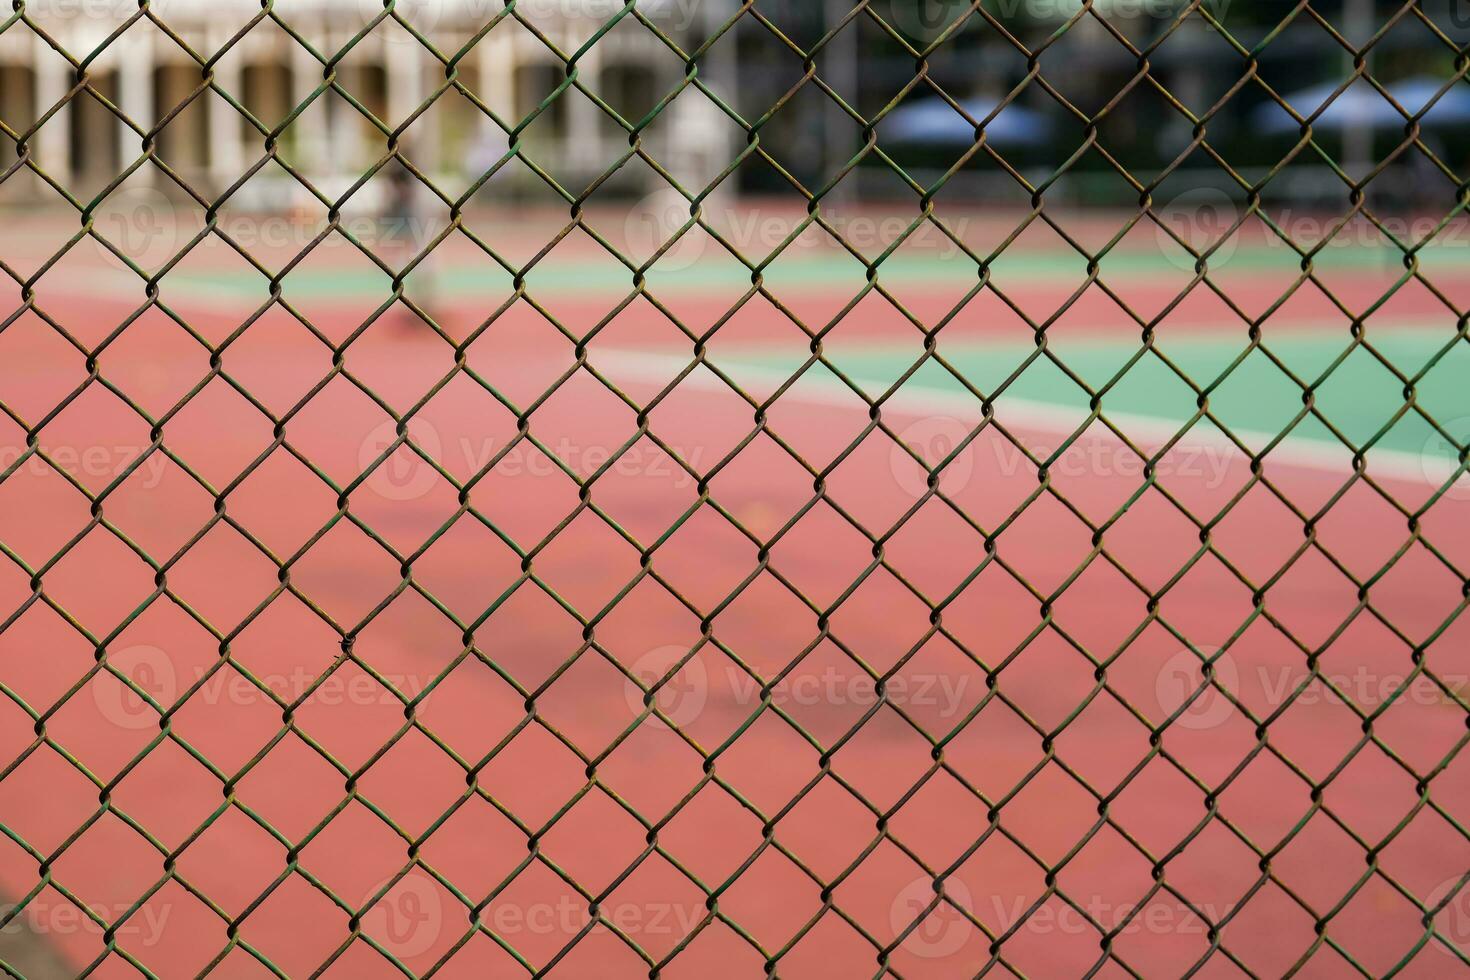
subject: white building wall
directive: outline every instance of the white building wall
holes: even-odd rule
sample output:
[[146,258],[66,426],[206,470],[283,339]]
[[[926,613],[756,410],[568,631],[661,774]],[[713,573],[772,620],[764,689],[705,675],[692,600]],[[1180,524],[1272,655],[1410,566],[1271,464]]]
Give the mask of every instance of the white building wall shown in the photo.
[[[364,138],[370,130],[352,107],[334,95],[295,126],[292,149],[304,172],[325,189],[344,192],[359,175],[347,171],[377,157]],[[443,64],[395,25],[381,26],[347,56],[346,64],[384,71],[388,79],[386,121],[396,126],[443,80]],[[322,63],[274,26],[262,24],[214,65],[214,84],[244,102],[244,67],[264,66],[283,73],[284,87],[297,104],[322,84]],[[118,107],[145,128],[157,124],[154,68],[163,63],[192,66],[189,56],[149,24],[134,24],[97,63],[116,68]],[[543,42],[522,25],[506,19],[488,33],[464,63],[475,73],[476,95],[514,126],[516,72],[523,64],[561,64]],[[28,0],[27,12],[74,57],[83,58],[137,11],[125,0]],[[198,172],[183,175],[221,191],[230,186],[264,151],[237,113],[213,92],[204,94],[202,120],[208,152]],[[568,95],[565,130],[544,151],[559,158],[545,161],[549,170],[590,180],[603,170],[615,149],[602,144],[610,125],[598,108],[581,95]],[[641,31],[613,30],[578,60],[580,82],[596,92],[606,73],[622,65],[656,68],[661,93],[679,84],[680,66],[654,35]],[[154,0],[153,12],[202,51],[215,51],[260,10],[258,0]],[[677,125],[663,127],[643,144],[652,155],[705,173],[720,169],[720,120],[701,118],[702,97],[676,102]],[[500,0],[398,0],[397,10],[447,53],[455,53],[503,9]],[[304,34],[336,51],[377,15],[380,0],[277,0],[274,11]],[[67,94],[74,80],[74,69],[33,32],[14,28],[0,36],[0,64],[22,65],[32,74],[35,112],[46,113]],[[576,51],[604,21],[622,9],[622,0],[525,0],[518,8],[564,52]],[[38,161],[61,183],[71,179],[76,164],[68,119],[71,109],[64,105],[31,141]],[[433,128],[440,113],[432,109],[412,127],[408,147],[419,165],[432,169],[463,167],[466,161],[435,159],[440,140]],[[143,153],[142,139],[132,127],[118,121],[113,135],[120,167],[130,165]],[[657,21],[664,7],[672,14],[684,0],[643,0],[639,8]],[[668,15],[659,26],[676,29],[679,19]]]

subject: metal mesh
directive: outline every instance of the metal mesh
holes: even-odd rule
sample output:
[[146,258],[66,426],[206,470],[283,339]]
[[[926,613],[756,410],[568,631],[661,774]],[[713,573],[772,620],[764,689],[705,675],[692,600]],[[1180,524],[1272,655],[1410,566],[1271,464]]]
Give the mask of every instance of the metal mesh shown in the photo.
[[[1454,67],[1439,96],[1464,85],[1468,54],[1416,1],[1402,4],[1356,44],[1309,2],[1283,6],[1279,25],[1243,43],[1215,4],[1194,0],[1153,21],[1144,39],[1089,0],[1048,31],[1026,33],[992,4],[842,4],[841,16],[799,41],[769,6],[750,0],[703,13],[703,27],[674,36],[647,3],[618,4],[570,49],[515,2],[486,8],[469,42],[448,50],[423,23],[424,9],[387,0],[343,47],[327,47],[295,27],[290,3],[266,1],[217,47],[175,32],[167,4],[142,0],[85,50],[67,50],[28,0],[17,0],[0,34],[32,36],[66,63],[65,91],[28,126],[0,120],[14,153],[0,186],[34,180],[72,207],[80,224],[33,273],[0,264],[21,297],[0,332],[33,315],[86,360],[86,377],[43,407],[0,406],[24,437],[0,482],[43,463],[85,498],[90,520],[41,562],[0,540],[0,551],[26,581],[25,597],[0,624],[10,630],[36,605],[46,605],[84,639],[96,662],[43,702],[3,687],[34,729],[26,745],[5,749],[0,781],[16,778],[37,753],[63,758],[96,792],[95,812],[53,847],[36,847],[7,817],[3,832],[34,864],[32,885],[2,919],[19,924],[42,892],[70,900],[101,936],[103,950],[81,973],[125,965],[147,976],[178,974],[126,939],[153,895],[180,887],[226,927],[227,943],[187,970],[240,969],[241,958],[278,976],[286,972],[249,940],[248,922],[276,891],[303,882],[347,917],[315,971],[367,969],[351,950],[407,975],[446,974],[469,944],[491,941],[531,975],[555,974],[590,936],[610,931],[651,977],[676,975],[706,931],[722,926],[748,946],[765,975],[808,975],[792,962],[806,938],[838,926],[867,950],[870,975],[909,975],[898,952],[942,915],[975,929],[984,954],[963,973],[1024,972],[1011,955],[1035,917],[1070,908],[1092,945],[1085,971],[1139,972],[1119,945],[1156,897],[1179,903],[1202,923],[1202,952],[1176,964],[1182,974],[1226,966],[1253,976],[1264,970],[1236,953],[1229,926],[1269,887],[1309,917],[1316,939],[1283,963],[1293,973],[1330,949],[1338,964],[1371,975],[1335,925],[1362,888],[1384,884],[1420,911],[1421,935],[1393,958],[1392,973],[1437,950],[1436,968],[1470,965],[1444,917],[1464,896],[1463,852],[1444,855],[1445,892],[1394,877],[1378,858],[1421,812],[1433,812],[1464,842],[1463,811],[1440,797],[1465,732],[1432,764],[1410,760],[1377,725],[1397,702],[1426,681],[1466,723],[1465,690],[1437,673],[1424,652],[1453,626],[1470,594],[1465,567],[1424,528],[1466,473],[1465,437],[1420,404],[1415,388],[1440,363],[1465,347],[1470,319],[1434,278],[1464,276],[1464,266],[1427,272],[1419,255],[1469,204],[1464,174],[1422,137],[1419,114],[1399,104],[1370,68],[1376,44],[1407,24],[1434,40]],[[886,265],[913,236],[948,241],[974,274],[964,302],[990,291],[1025,320],[1036,346],[1007,379],[983,387],[944,352],[948,320],[915,317],[885,281]],[[1257,72],[1260,55],[1289,24],[1314,23],[1352,66],[1336,95],[1360,79],[1403,113],[1393,149],[1351,174],[1312,127],[1331,100],[1306,117]],[[1060,724],[1042,724],[1007,692],[1006,671],[1039,638],[1067,638],[1051,614],[1090,564],[1109,565],[1148,611],[1115,649],[1072,644],[1092,677]],[[1340,304],[1352,342],[1324,372],[1305,374],[1273,350],[1266,319],[1302,289],[1334,295],[1317,262],[1337,232],[1365,221],[1399,252],[1403,272],[1370,309]],[[1293,564],[1305,556],[1326,561],[1355,596],[1351,617],[1374,620],[1407,649],[1400,683],[1377,704],[1362,708],[1320,668],[1347,622],[1321,642],[1298,638],[1271,606]],[[168,703],[108,658],[117,637],[154,602],[177,606],[217,641],[219,661]],[[154,588],[115,629],[97,632],[47,588],[52,571],[93,531],[105,532],[152,572]],[[144,406],[99,368],[98,355],[158,312],[192,335],[209,369],[164,411]],[[282,595],[299,599],[340,641],[331,664],[286,698],[232,653],[240,634]],[[70,700],[108,674],[150,709],[158,730],[115,777],[96,774],[52,729]],[[249,402],[274,432],[269,449],[228,483],[215,482],[169,439],[193,398],[218,381]],[[226,369],[224,355],[273,310],[298,321],[330,357],[330,368],[287,410],[265,403]],[[74,477],[42,447],[45,428],[98,388],[146,425],[151,443],[100,487]],[[142,284],[144,302],[97,340],[85,339],[38,296],[38,283],[83,243],[104,248]],[[221,242],[266,280],[269,298],[222,338],[196,329],[160,288],[203,241]],[[272,563],[278,584],[237,622],[214,622],[170,586],[170,576],[222,524]],[[240,487],[279,449],[310,470],[335,501],[334,511],[297,550],[278,554],[234,507]],[[405,592],[429,602],[463,640],[418,694],[403,693],[356,647],[361,632]],[[573,347],[574,363],[533,399],[513,400],[469,361],[468,349],[516,306],[531,306]],[[90,69],[144,20],[178,47],[193,67],[192,88],[151,125],[133,120]],[[360,766],[343,764],[300,723],[296,713],[350,664],[390,691],[402,720]],[[241,765],[226,765],[175,729],[191,698],[228,664],[279,713],[278,731]],[[288,428],[332,382],[345,382],[392,418],[391,437],[345,482],[288,438]],[[471,382],[514,414],[517,432],[473,473],[454,472],[414,437],[413,421],[441,390]],[[518,579],[473,617],[445,602],[416,572],[439,538],[468,517],[516,552]],[[420,706],[467,660],[488,667],[525,707],[520,721],[487,752],[469,758],[419,715]],[[182,842],[167,840],[113,796],[128,773],[165,749],[184,753],[223,790],[218,804]],[[392,284],[346,335],[330,336],[282,284],[328,238],[345,240]],[[346,792],[313,827],[289,834],[237,796],[237,787],[286,739],[314,752]],[[464,793],[422,832],[407,830],[361,788],[373,769],[405,738],[431,742],[464,777]],[[212,500],[213,516],[166,550],[143,546],[111,518],[113,494],[160,455]],[[283,170],[327,218],[284,264],[262,262],[225,221],[231,199],[267,167]],[[351,352],[406,309],[438,338],[453,364],[408,410],[397,408],[351,369]],[[519,588],[538,590],[579,623],[583,641],[532,687],[501,663],[485,641],[496,614]],[[288,854],[262,890],[231,908],[189,879],[187,851],[217,823],[234,816],[265,830]],[[541,846],[588,794],[603,794],[647,835],[644,850],[600,888],[584,885]],[[320,605],[297,571],[333,529],[352,525],[398,568],[399,585],[348,620]],[[300,857],[351,804],[367,808],[408,851],[403,865],[365,896],[341,894]],[[456,96],[505,135],[505,151],[465,188],[445,189],[414,158],[409,129],[439,102]],[[597,752],[564,735],[540,705],[558,681],[586,660],[602,660],[640,690],[641,709]],[[570,235],[592,239],[618,264],[625,291],[619,306],[588,331],[563,324],[535,276],[546,255]],[[558,741],[585,766],[585,783],[543,820],[526,816],[481,784],[481,775],[531,730]],[[568,384],[591,383],[636,415],[636,431],[598,464],[579,469],[536,433],[536,414]],[[597,520],[636,554],[635,573],[602,608],[580,608],[538,571],[538,561],[581,519]],[[716,622],[757,579],[776,581],[817,624],[801,655],[773,674],[721,636]],[[845,733],[817,735],[775,695],[782,680],[823,643],[856,663],[877,696]],[[146,268],[98,224],[110,196],[141,171],[204,219],[156,268]],[[273,125],[215,74],[232,49],[266,24],[288,34],[317,76]],[[485,480],[504,459],[535,447],[576,489],[577,503],[542,536],[512,536],[486,507]],[[512,295],[464,337],[444,329],[413,283],[448,239],[471,241],[484,268],[511,281]],[[409,547],[352,506],[359,488],[408,452],[454,491],[439,531]],[[658,813],[630,804],[600,770],[621,745],[654,721],[670,728],[700,759],[700,776]],[[486,803],[516,826],[527,846],[495,886],[478,890],[440,869],[429,855],[435,834],[471,799]],[[651,394],[634,394],[589,353],[600,333],[633,303],[657,309],[683,336],[688,352]],[[860,264],[863,282],[834,317],[815,320],[796,311],[766,276],[786,246],[818,228]],[[627,596],[652,584],[699,620],[702,638],[649,676],[639,676],[601,638]],[[460,76],[468,58],[511,24],[539,39],[559,79],[527,112],[498,113]],[[105,911],[67,884],[66,854],[105,815],[120,821],[153,851],[152,881]],[[752,422],[720,458],[695,461],[661,433],[656,413],[686,379],[709,372],[741,399]],[[348,71],[356,47],[386,25],[409,36],[443,72],[405,119],[382,119]],[[694,502],[652,535],[631,532],[593,494],[627,455],[651,444],[695,490]],[[721,764],[760,723],[787,725],[818,757],[817,773],[781,809],[763,808],[722,775]],[[804,336],[809,356],[767,392],[752,394],[710,349],[748,304],[768,304]],[[42,146],[46,124],[65,107],[86,100],[131,132],[132,153],[96,188],[50,173]],[[759,690],[742,723],[714,743],[695,736],[661,695],[701,653],[719,650]],[[772,417],[806,374],[826,370],[867,413],[859,434],[829,462],[808,461]],[[523,168],[569,212],[564,227],[526,251],[461,220],[475,195],[507,167]],[[683,68],[637,117],[621,113],[578,69],[613,30],[644,32]],[[159,151],[168,124],[212,93],[234,109],[251,140],[232,181],[213,188]],[[381,140],[374,165],[329,188],[294,157],[291,125],[333,93]],[[942,98],[974,128],[976,140],[936,179],[915,177],[883,143],[883,122],[913,95]],[[833,617],[878,572],[923,606],[928,626],[886,669],[868,665]],[[984,694],[941,729],[887,696],[905,666],[934,637],[946,638],[986,680]],[[1110,296],[1141,338],[1131,357],[1102,383],[1083,377],[1048,342],[1049,332],[1089,290]],[[755,848],[719,875],[702,874],[660,834],[705,791],[722,793],[761,823]],[[1211,424],[1249,464],[1250,476],[1215,512],[1199,513],[1158,478],[1157,467],[1197,423]],[[1257,756],[1272,756],[1310,790],[1313,806],[1277,843],[1258,843],[1216,804]],[[862,300],[879,297],[903,314],[921,351],[877,391],[824,347]],[[1301,396],[1298,416],[1263,447],[1237,437],[1210,401],[1249,355],[1270,359]],[[812,486],[806,504],[768,532],[720,501],[719,480],[758,442],[775,446]],[[1015,649],[980,652],[945,624],[950,604],[993,567],[1009,573],[1041,611]],[[395,255],[370,245],[350,222],[352,197],[401,166],[449,219]],[[829,480],[872,437],[897,447],[926,475],[898,520],[874,524],[830,492]],[[894,803],[878,805],[832,762],[880,714],[923,739],[931,760]],[[1087,392],[1087,417],[1047,453],[1007,427],[998,408],[1026,367],[1046,362]],[[750,256],[707,211],[758,160],[806,210],[769,254]],[[749,285],[710,323],[691,323],[651,285],[688,235],[706,235]],[[1160,610],[1171,588],[1204,560],[1219,562],[1252,597],[1253,612],[1215,648],[1202,648]],[[660,949],[607,911],[608,898],[653,858],[697,889],[698,914],[678,941]],[[844,793],[874,826],[868,846],[839,871],[819,870],[783,837],[783,822],[821,785]],[[677,194],[678,219],[646,257],[632,258],[586,217],[636,165]],[[1197,379],[1158,342],[1185,296],[1206,290],[1233,313],[1248,344],[1223,375]],[[710,103],[740,137],[707,182],[688,184],[650,150],[659,121],[692,92]],[[723,597],[695,599],[659,556],[685,526],[713,515],[753,551],[747,573]],[[991,270],[1026,230],[1046,227],[1086,272],[1042,317],[1013,304]],[[1113,702],[1147,733],[1149,747],[1112,786],[1096,785],[1070,765],[1058,739],[1093,702]],[[1298,696],[1323,682],[1339,694],[1362,730],[1354,749],[1321,777],[1272,738]],[[834,601],[809,596],[777,557],[806,514],[832,512],[867,548]],[[1408,636],[1374,600],[1375,586],[1409,550],[1428,553],[1460,586],[1460,603],[1428,636]],[[449,897],[451,942],[429,965],[414,965],[364,923],[406,881],[433,880]],[[1196,823],[1165,853],[1148,848],[1113,809],[1136,775],[1162,761],[1203,800]],[[960,586],[935,594],[888,555],[907,523],[934,506],[983,542]],[[1026,204],[1019,223],[985,252],[936,213],[935,198],[974,161],[985,161]],[[1300,271],[1263,315],[1244,310],[1211,266],[1217,249],[1252,222],[1269,229]],[[1212,144],[1217,118],[1242,91],[1277,102],[1301,128],[1289,154],[1248,178]],[[492,915],[517,884],[547,871],[580,897],[581,924],[550,956],[527,953]],[[937,369],[976,401],[981,416],[946,453],[924,454],[891,418],[910,378]],[[1156,314],[1135,313],[1106,273],[1115,246],[1140,227],[1189,253],[1187,283]],[[1003,705],[1027,726],[1042,752],[1005,790],[983,789],[946,752],[993,705]],[[1315,399],[1348,356],[1373,358],[1403,386],[1402,408],[1376,436],[1356,442]],[[779,944],[762,941],[727,896],[767,853],[781,854],[820,898]],[[1024,78],[978,119],[930,73],[930,63],[974,31],[1029,66]],[[1266,714],[1218,681],[1218,660],[1262,625],[1289,641],[1308,673]],[[1149,629],[1164,629],[1197,660],[1186,699],[1161,715],[1109,681],[1130,643]],[[1006,820],[1007,807],[1047,772],[1061,771],[1083,792],[1086,825],[1060,860],[1045,860]],[[1372,467],[1379,438],[1404,417],[1417,417],[1454,448],[1458,463],[1424,499],[1409,504]],[[1380,752],[1412,780],[1417,802],[1389,827],[1362,828],[1331,806],[1329,785],[1363,751]],[[1153,881],[1129,912],[1105,916],[1063,885],[1068,863],[1102,833],[1144,859]],[[1002,927],[950,884],[957,869],[995,837],[1007,840],[1046,881]],[[1134,91],[1152,91],[1192,130],[1180,153],[1141,179],[1101,136]],[[1101,428],[1140,463],[1134,490],[1103,519],[1075,505],[1053,468]],[[540,160],[528,133],[580,93],[621,145],[587,180],[574,180]],[[1051,504],[1092,539],[1086,561],[1056,586],[1034,583],[1004,549],[1012,525]],[[1455,203],[1421,239],[1402,235],[1372,207],[1373,181],[1412,153],[1454,188]],[[1437,297],[1450,330],[1433,360],[1406,372],[1365,325],[1371,312],[1411,285]],[[1237,505],[1251,494],[1269,494],[1306,533],[1275,572],[1259,576],[1236,567],[1220,544]],[[1083,111],[1047,78],[1047,53],[1083,27],[1133,64],[1123,85],[1096,112]],[[1149,67],[1178,34],[1202,26],[1237,59],[1224,95],[1202,111],[1175,97]],[[1144,498],[1166,501],[1176,530],[1197,542],[1169,580],[1151,586],[1109,547],[1110,534]],[[936,865],[895,828],[904,808],[941,773],[979,805],[958,857]],[[1189,388],[1197,412],[1171,436],[1149,443],[1109,414],[1110,396],[1145,361]],[[1304,420],[1324,426],[1352,459],[1352,472],[1309,508],[1272,478],[1271,455]],[[819,95],[827,125],[851,129],[852,154],[813,180],[793,174],[766,136],[786,105]],[[1023,459],[1019,501],[983,519],[945,490],[944,472],[982,440],[1000,437]],[[1358,860],[1349,883],[1327,903],[1298,894],[1274,861],[1313,819],[1334,825]],[[1356,494],[1396,511],[1406,532],[1387,564],[1366,571],[1327,548],[1314,531]],[[1169,733],[1201,701],[1222,697],[1250,724],[1231,769],[1203,778],[1170,748]],[[1223,830],[1245,847],[1249,886],[1230,908],[1200,907],[1171,873],[1196,839]],[[1041,92],[1077,134],[1065,155],[1017,166],[985,134],[1010,106]],[[906,191],[912,210],[891,246],[877,254],[846,244],[835,202],[875,174]],[[1205,160],[1238,208],[1204,245],[1165,219],[1157,195],[1181,167]],[[1123,225],[1097,247],[1074,236],[1052,202],[1085,165],[1119,179],[1132,197]],[[1325,169],[1323,193],[1343,203],[1316,243],[1299,243],[1262,203],[1272,181],[1306,161]],[[875,109],[841,86],[831,50],[857,32],[912,61],[912,78]],[[795,73],[791,89],[766,102],[713,81],[705,65],[738,36],[755,39]],[[861,895],[887,895],[863,873],[876,851],[896,849],[921,868],[923,884],[890,934],[875,934]]]

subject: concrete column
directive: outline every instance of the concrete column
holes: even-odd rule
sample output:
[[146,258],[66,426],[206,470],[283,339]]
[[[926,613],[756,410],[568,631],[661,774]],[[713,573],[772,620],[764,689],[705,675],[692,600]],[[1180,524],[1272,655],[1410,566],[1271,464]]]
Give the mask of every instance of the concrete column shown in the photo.
[[[516,69],[517,64],[514,37],[505,31],[493,30],[480,44],[477,53],[479,81],[477,94],[508,127],[514,127],[519,120],[515,99]],[[469,161],[471,173],[467,174],[469,181],[477,180],[509,150],[509,138],[505,130],[488,118],[480,117],[474,124],[475,129]],[[501,169],[487,186],[504,189],[515,176],[515,167]]]
[[[703,190],[734,160],[739,151],[738,127],[715,103],[695,86],[691,86],[672,104],[678,121],[672,132],[698,134],[691,139],[675,138],[671,159],[680,159],[684,170],[674,171],[682,180],[687,176],[690,189]],[[738,90],[738,63],[735,44],[723,43],[717,45],[701,59],[699,76],[703,83],[728,104],[733,104]],[[734,14],[730,0],[703,4],[701,21],[691,27],[696,37],[709,37]],[[719,186],[710,200],[711,205],[726,202],[736,191],[736,178],[732,176]],[[661,91],[672,85],[676,79],[669,77],[655,80]],[[662,183],[650,175],[650,181],[657,187]]]
[[[334,169],[340,180],[342,191],[360,176],[363,168],[363,121],[357,110],[344,99],[335,93],[331,93],[328,97],[330,139]],[[339,84],[350,91],[361,87],[356,84],[360,72],[353,68],[339,66],[338,71]]]
[[[39,166],[47,171],[53,179],[64,186],[70,183],[72,176],[72,165],[70,139],[70,116],[72,109],[69,103],[60,108],[37,133],[33,141],[33,158]],[[71,67],[38,36],[33,38],[35,77],[34,94],[37,119],[65,96],[74,78]]]
[[[418,109],[432,91],[428,73],[429,60],[420,45],[406,40],[391,39],[384,42],[385,71],[387,92],[388,122],[396,128]],[[433,174],[439,170],[442,158],[441,110],[431,107],[410,126],[403,138],[403,148],[410,159],[426,173]]]
[[[582,93],[573,88],[561,97],[568,100],[567,130],[563,135],[564,158],[572,164],[576,172],[590,177],[606,164],[601,149],[601,128],[603,116],[602,110]],[[579,81],[588,91],[601,92],[603,60],[598,46],[594,45],[577,63]]]
[[479,96],[503,121],[512,126],[519,121],[516,117],[514,95],[516,61],[514,47],[514,36],[504,30],[492,30],[488,36],[477,45],[477,55],[479,64],[480,86]]
[[[126,45],[118,62],[117,79],[117,103],[123,114],[144,131],[150,131],[156,124],[154,71],[156,62],[153,32],[131,31],[119,42]],[[117,125],[118,147],[118,165],[120,170],[130,167],[143,153],[143,138],[128,123],[118,120]],[[130,180],[151,184],[157,176],[157,169],[150,163],[139,169]]]
[[[9,119],[23,119],[29,117],[30,112],[20,104],[20,96],[29,94],[30,86],[22,81],[21,68],[7,62],[0,62],[0,118]],[[14,144],[10,139],[0,139],[0,167],[7,171],[16,159]],[[17,194],[16,188],[24,182],[24,178],[17,178],[11,182],[9,189],[0,185],[0,195]]]
[[423,79],[417,46],[394,39],[383,41],[387,92],[388,123],[395,128],[401,125],[417,108],[424,101]]
[[[213,93],[208,96],[207,106],[209,142],[209,154],[208,165],[212,182],[218,193],[237,181],[246,168],[242,128],[242,116],[218,95]],[[239,102],[244,96],[243,75],[239,56],[233,51],[214,66],[214,84]],[[219,50],[228,39],[228,34],[219,31],[210,33],[209,43],[211,50]]]
[[[315,181],[324,173],[327,160],[327,130],[325,124],[325,104],[319,96],[296,120],[291,128],[295,142],[297,166],[310,178]],[[323,66],[302,46],[291,42],[288,46],[292,107],[301,106],[323,82]]]

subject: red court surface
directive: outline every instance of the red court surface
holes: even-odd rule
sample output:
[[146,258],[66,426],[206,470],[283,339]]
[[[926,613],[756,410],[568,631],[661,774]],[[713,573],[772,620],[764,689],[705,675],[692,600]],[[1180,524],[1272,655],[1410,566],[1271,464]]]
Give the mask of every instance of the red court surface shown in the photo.
[[[23,427],[0,418],[0,686],[0,890],[70,963],[105,976],[251,976],[392,975],[603,977],[761,976],[777,954],[781,977],[1082,975],[1110,949],[1103,975],[1265,975],[1333,976],[1390,971],[1426,938],[1420,903],[1439,903],[1470,865],[1466,692],[1470,500],[1462,481],[1410,523],[1439,486],[1403,470],[1370,481],[1284,452],[1254,475],[1248,456],[1181,442],[1148,490],[1120,441],[1096,424],[1044,481],[1016,444],[1046,454],[1069,435],[996,401],[995,419],[946,466],[934,496],[915,454],[938,464],[983,416],[896,396],[875,426],[866,403],[797,384],[761,411],[702,369],[666,393],[694,346],[640,298],[586,343],[586,360],[531,307],[518,303],[462,349],[390,316],[349,345],[334,376],[332,353],[276,308],[219,355],[223,373],[173,410],[211,371],[210,354],[154,309],[99,354],[98,374],[162,422],[162,445],[195,472],[153,450],[149,423],[97,382],[41,427],[30,455]],[[33,425],[87,379],[88,363],[28,312],[0,333],[0,400]],[[130,315],[126,297],[60,285],[37,285],[37,306],[94,346]],[[709,342],[709,360],[807,339],[759,296]],[[1460,890],[1400,976],[1470,974],[1447,944],[1470,942],[1470,890]],[[1138,337],[1138,327],[1095,287],[1056,323],[1056,336]],[[833,346],[923,338],[871,296],[831,331]],[[940,337],[1009,340],[1024,323],[989,291],[957,313]],[[571,289],[543,300],[575,337],[595,329],[622,296]],[[340,343],[382,299],[381,295],[301,301],[314,326]],[[254,305],[192,298],[175,307],[210,344],[231,335]],[[1161,331],[1240,330],[1200,288],[1170,312]],[[857,292],[844,284],[779,292],[817,330]],[[940,322],[967,291],[947,284],[895,290],[921,323]],[[450,337],[470,338],[499,303],[452,294],[438,312]],[[737,298],[680,291],[667,304],[692,330],[708,330]],[[1284,305],[1279,321],[1308,331],[1345,316],[1311,287]],[[1411,284],[1383,315],[1444,324],[1446,302]],[[1182,285],[1139,277],[1120,289],[1147,318],[1167,309]],[[1332,283],[1344,305],[1366,307],[1395,280],[1392,268]],[[1006,294],[1044,320],[1072,291],[1038,278]],[[1229,295],[1256,316],[1284,289],[1260,276]],[[1238,705],[1204,682],[1193,647],[1208,656]],[[396,439],[392,412],[415,411],[406,431],[433,466]],[[1470,286],[1462,275],[1444,287],[1463,308]],[[946,903],[935,907],[931,872],[943,872]],[[775,389],[751,374],[757,403]],[[1130,434],[1151,453],[1165,440]]]

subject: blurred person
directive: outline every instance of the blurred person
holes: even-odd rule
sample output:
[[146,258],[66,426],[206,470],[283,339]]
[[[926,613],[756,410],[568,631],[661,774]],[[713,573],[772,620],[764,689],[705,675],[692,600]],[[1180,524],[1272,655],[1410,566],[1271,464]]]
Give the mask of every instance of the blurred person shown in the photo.
[[507,133],[495,121],[486,119],[482,121],[467,156],[470,184],[481,179],[499,164],[510,151],[510,145]]
[[[394,258],[391,263],[399,274],[416,260],[435,237],[430,231],[433,210],[429,202],[430,192],[399,158],[389,167],[382,221],[385,242],[391,247],[387,250]],[[430,253],[422,258],[403,281],[403,299],[412,303],[428,317],[436,321],[437,279],[434,269],[434,255]],[[414,326],[425,325],[419,316],[406,303],[399,311],[406,324]]]
[[[1437,222],[1444,219],[1453,209],[1455,198],[1453,185],[1426,153],[1412,146],[1408,152],[1408,175],[1410,182],[1410,208],[1413,219],[1427,218]],[[1446,157],[1445,148],[1439,139],[1428,133],[1421,135],[1420,139],[1434,156],[1443,161]]]

